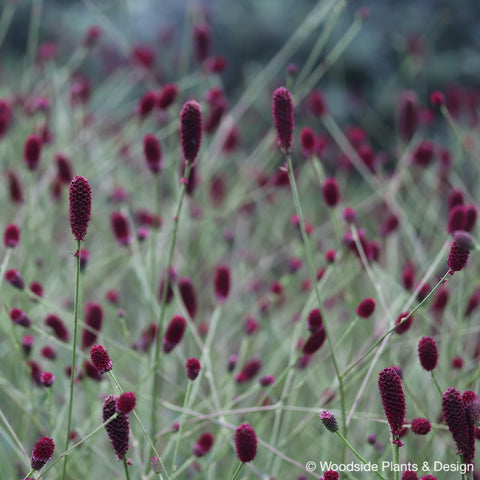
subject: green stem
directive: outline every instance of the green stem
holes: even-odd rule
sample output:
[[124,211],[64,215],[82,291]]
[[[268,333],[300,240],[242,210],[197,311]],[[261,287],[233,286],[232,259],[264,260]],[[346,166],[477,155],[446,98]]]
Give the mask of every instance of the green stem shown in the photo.
[[392,452],[393,470],[394,480],[399,480],[399,470],[394,467],[399,464],[399,445],[395,443],[393,444],[392,445]]
[[235,470],[232,476],[232,479],[230,480],[235,480],[239,474],[241,470],[244,465],[243,461],[242,463],[241,461]]
[[431,375],[437,389],[439,391],[440,395],[443,395],[443,392],[437,380],[436,376],[435,376],[433,371],[431,371]]
[[173,255],[178,229],[179,219],[186,190],[187,183],[185,179],[188,179],[191,170],[192,164],[187,161],[181,187],[180,194],[174,218],[174,226],[171,240],[167,257],[167,261],[164,286],[162,294],[161,308],[159,320],[157,324],[157,334],[155,343],[155,347],[153,367],[152,395],[151,416],[151,437],[154,438],[156,431],[156,413],[155,406],[157,402],[159,387],[159,376],[157,372],[159,366],[159,362],[161,347],[160,339],[162,334],[164,320],[166,309],[166,300],[170,276],[170,271],[173,259]]
[[[341,433],[337,431],[338,432],[335,432],[340,439],[341,439],[344,444],[361,462],[366,465],[372,463],[366,461],[351,445]],[[378,471],[373,472],[380,478],[383,480],[387,479]]]
[[[77,333],[79,299],[80,269],[80,253],[81,241],[77,239],[76,262],[76,276],[75,291],[74,314],[74,331],[73,335],[72,358],[70,381],[70,388],[68,412],[65,446],[65,450],[68,450],[70,439],[71,424],[73,405],[73,394],[75,377],[76,355]],[[66,455],[63,467],[62,479],[65,480],[66,476],[67,462],[67,457]]]
[[130,478],[128,469],[127,460],[125,456],[123,459],[123,461],[125,472],[126,480],[130,480]]
[[176,463],[179,445],[181,437],[182,430],[185,414],[185,408],[187,407],[192,387],[193,382],[189,380],[186,393],[184,400],[183,406],[183,410],[181,416],[179,428],[177,435],[177,439],[175,445],[172,466],[172,475],[176,470],[177,466]]

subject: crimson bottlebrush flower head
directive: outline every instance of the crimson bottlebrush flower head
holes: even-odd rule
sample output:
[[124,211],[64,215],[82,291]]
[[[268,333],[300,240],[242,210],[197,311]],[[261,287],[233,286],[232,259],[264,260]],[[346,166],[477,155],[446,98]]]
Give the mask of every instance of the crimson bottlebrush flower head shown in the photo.
[[92,192],[88,181],[84,176],[76,175],[72,180],[70,184],[69,191],[70,217],[70,224],[73,235],[77,241],[83,241],[86,235],[91,213]]
[[465,463],[472,463],[474,456],[475,444],[473,424],[469,421],[465,404],[461,394],[456,388],[450,387],[442,394],[442,408],[443,416],[451,434],[457,446],[459,454],[463,454]]
[[112,212],[110,216],[111,227],[114,234],[116,240],[118,244],[122,246],[129,246],[132,240],[131,235],[130,228],[127,217],[121,212],[117,211],[118,212]]
[[143,149],[146,162],[147,166],[151,172],[155,174],[160,172],[162,168],[162,152],[160,143],[155,135],[151,134],[148,134],[143,137]]
[[20,325],[27,328],[31,326],[31,321],[24,311],[18,308],[12,308],[9,313],[10,318],[14,324],[19,325]]
[[194,320],[197,312],[197,297],[195,289],[193,284],[190,278],[185,277],[178,280],[178,286],[180,294],[186,309],[189,314],[191,319]]
[[198,359],[194,358],[189,358],[186,362],[185,369],[186,367],[187,375],[188,379],[192,381],[196,379],[201,369],[201,365]]
[[310,334],[310,336],[305,343],[302,348],[302,352],[307,355],[311,355],[321,348],[324,343],[326,338],[326,334],[324,328],[322,327]]
[[146,117],[150,112],[152,112],[155,107],[157,100],[155,93],[151,91],[146,91],[140,99],[138,104],[136,108],[136,113],[142,118]]
[[25,285],[23,278],[21,276],[19,271],[12,269],[10,269],[6,271],[5,276],[5,280],[10,284],[16,288],[22,290],[24,289]]
[[163,340],[163,352],[167,353],[171,352],[181,341],[183,337],[186,327],[186,322],[185,318],[179,315],[175,315],[171,320],[166,330]]
[[413,315],[412,315],[408,312],[402,312],[397,318],[395,322],[397,326],[395,330],[396,334],[402,334],[409,330],[413,322]]
[[7,172],[8,188],[10,198],[13,203],[24,203],[24,198],[22,186],[18,177],[16,173],[11,170]]
[[206,432],[201,434],[193,448],[193,454],[197,457],[201,457],[207,454],[210,450],[213,445],[214,441],[214,436],[210,432]]
[[257,375],[262,366],[261,360],[257,358],[250,358],[245,364],[242,369],[235,377],[236,382],[241,384],[246,382],[250,380]]
[[418,354],[420,362],[423,368],[427,371],[432,371],[437,366],[438,360],[438,351],[437,346],[435,340],[431,337],[424,337],[419,341],[418,348]]
[[48,345],[46,346],[44,346],[41,351],[41,355],[45,358],[51,360],[55,359],[57,355],[56,352],[56,351],[52,346]]
[[29,355],[32,349],[35,342],[35,338],[31,335],[24,335],[21,339],[21,345],[24,352],[27,356]]
[[5,247],[10,248],[16,248],[18,245],[20,241],[20,230],[18,226],[14,224],[10,224],[5,228],[4,235],[4,243]]
[[[128,416],[123,413],[119,413],[117,417],[105,426],[106,431],[115,453],[118,460],[122,460],[127,452],[129,447],[129,423]],[[117,402],[117,397],[113,395],[110,395],[105,398],[103,405],[103,423],[111,417],[117,412],[116,406]]]
[[398,127],[400,136],[404,142],[408,142],[413,138],[419,122],[419,108],[418,99],[416,93],[412,91],[407,91],[402,93],[400,99],[398,117]]
[[70,161],[66,156],[61,153],[57,153],[55,156],[55,161],[57,168],[57,177],[61,182],[65,184],[69,184],[73,178],[72,167]]
[[324,182],[322,186],[322,193],[325,204],[329,207],[335,207],[339,203],[340,199],[340,194],[339,187],[337,181],[333,178],[327,178]]
[[275,377],[273,374],[269,374],[264,376],[259,379],[259,382],[261,386],[266,387],[272,385],[275,381]]
[[40,380],[43,386],[44,385],[46,387],[50,387],[53,385],[55,378],[55,376],[50,372],[43,372],[40,377]]
[[444,311],[449,299],[449,291],[447,286],[443,285],[439,288],[435,294],[431,309],[434,312],[440,313]]
[[448,265],[450,274],[460,271],[464,268],[468,260],[470,250],[474,248],[475,242],[469,233],[464,231],[456,231],[454,234],[448,257]]
[[416,418],[411,421],[411,428],[412,432],[418,435],[424,435],[428,434],[431,429],[431,425],[429,420],[424,418]]
[[34,134],[27,137],[24,146],[24,161],[28,169],[33,171],[37,169],[40,159],[42,148],[42,140],[40,136]]
[[176,98],[179,92],[178,87],[174,84],[165,84],[157,96],[157,107],[163,110],[165,110],[172,105]]
[[55,447],[55,443],[51,438],[47,437],[41,437],[35,444],[32,452],[31,467],[34,470],[39,470],[52,458],[54,451]]
[[303,127],[300,133],[300,139],[302,150],[302,152],[307,158],[310,157],[314,154],[316,146],[316,137],[314,131],[309,127]]
[[136,395],[132,392],[123,392],[120,396],[116,401],[116,409],[117,413],[122,414],[128,415],[135,408],[136,402]]
[[237,456],[241,462],[246,463],[253,461],[255,459],[257,451],[257,438],[256,434],[254,430],[248,423],[244,423],[237,427],[234,438]]
[[416,472],[412,470],[408,470],[404,472],[403,472],[401,480],[418,480],[418,476]]
[[323,321],[320,309],[316,308],[311,310],[308,316],[307,321],[308,330],[313,333],[317,331],[323,327]]
[[56,337],[60,340],[65,342],[70,339],[70,334],[64,323],[62,319],[55,314],[48,314],[45,318],[44,322],[46,326],[48,326],[52,328]]
[[94,344],[97,338],[98,333],[102,327],[103,317],[103,310],[100,304],[94,303],[88,303],[85,307],[85,326],[82,333],[82,342],[81,346],[82,350],[89,348]]
[[459,230],[463,230],[466,223],[466,207],[463,205],[455,205],[449,212],[448,220],[447,225],[447,232],[452,233]]
[[111,370],[113,366],[112,362],[106,350],[102,345],[96,345],[91,348],[90,353],[90,357],[93,364],[99,373],[99,374],[103,374]]
[[402,445],[399,436],[402,430],[405,419],[405,413],[406,409],[404,393],[400,377],[394,367],[388,367],[379,373],[378,387],[381,395],[382,405],[394,439],[393,443],[400,446]]
[[465,222],[463,230],[468,231],[466,232],[471,232],[475,226],[477,218],[478,218],[478,207],[474,204],[469,204],[465,206]]
[[202,138],[202,117],[200,105],[195,101],[192,100],[185,103],[182,108],[180,114],[180,129],[181,145],[184,158],[187,163],[194,163],[198,155],[200,149]]
[[283,153],[289,153],[291,149],[293,140],[294,120],[294,112],[293,101],[289,90],[284,87],[280,87],[273,92],[273,102],[272,111],[274,124],[276,131],[278,144],[280,149]]
[[216,267],[214,278],[214,283],[215,295],[218,301],[225,301],[228,297],[230,289],[230,269],[228,265],[222,264]]
[[339,480],[339,474],[337,471],[333,470],[329,470],[323,473],[322,480]]
[[322,423],[329,431],[334,433],[338,431],[338,423],[334,415],[330,411],[324,410],[319,414],[320,419]]
[[374,299],[370,298],[366,298],[360,302],[356,309],[356,312],[358,316],[365,319],[370,317],[373,313],[375,309],[376,305],[376,303]]

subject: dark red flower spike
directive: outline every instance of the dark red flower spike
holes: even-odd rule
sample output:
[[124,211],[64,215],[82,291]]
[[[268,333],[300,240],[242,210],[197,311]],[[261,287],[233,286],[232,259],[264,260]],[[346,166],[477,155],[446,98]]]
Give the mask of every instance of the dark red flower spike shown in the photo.
[[195,101],[189,101],[184,104],[180,113],[180,131],[181,145],[184,158],[187,163],[194,163],[198,155],[200,149],[202,138],[202,118],[200,105]]
[[[115,453],[118,460],[122,460],[125,456],[129,448],[129,423],[128,416],[123,413],[119,413],[117,417],[105,426],[106,431]],[[117,412],[117,397],[113,395],[110,395],[105,398],[103,405],[103,421],[105,422]]]
[[73,235],[77,241],[83,241],[86,235],[91,213],[92,192],[88,181],[84,176],[76,175],[70,184],[69,191],[70,215],[70,224]]
[[41,437],[36,443],[34,447],[32,452],[31,467],[34,470],[40,470],[52,457],[54,452],[55,446],[54,442],[51,438],[47,437]]
[[255,459],[257,452],[257,438],[256,434],[254,430],[248,423],[244,423],[238,427],[235,432],[235,437],[234,437],[237,456],[241,462],[246,463],[253,461]]
[[108,353],[104,347],[100,345],[96,345],[91,348],[90,353],[90,357],[93,364],[99,373],[99,374],[103,374],[111,370],[113,366],[112,362],[109,357]]
[[284,153],[289,153],[291,149],[293,140],[294,120],[294,110],[292,98],[290,92],[284,87],[280,87],[273,92],[273,103],[272,110],[274,125],[276,130],[278,143],[280,150]]
[[185,318],[179,315],[175,315],[171,320],[165,332],[163,340],[163,352],[167,353],[171,352],[181,341],[183,337],[186,327],[186,323]]

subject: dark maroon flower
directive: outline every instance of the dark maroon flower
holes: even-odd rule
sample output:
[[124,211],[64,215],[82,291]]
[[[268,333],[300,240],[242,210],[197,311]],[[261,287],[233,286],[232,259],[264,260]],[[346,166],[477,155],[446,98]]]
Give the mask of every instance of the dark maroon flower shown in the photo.
[[81,249],[80,252],[80,272],[82,272],[83,273],[87,266],[88,262],[90,258],[90,254],[89,250],[85,249]]
[[266,387],[272,385],[275,381],[275,377],[273,374],[269,374],[262,377],[259,380],[260,385]]
[[18,226],[14,224],[10,224],[5,228],[4,237],[4,244],[8,249],[8,247],[13,248],[17,247],[20,241],[20,230]]
[[111,227],[114,234],[116,240],[119,245],[124,246],[130,245],[132,239],[131,236],[130,228],[127,217],[120,211],[116,211],[111,213],[110,217]]
[[35,342],[35,338],[31,335],[24,335],[21,340],[21,345],[24,352],[27,356],[29,355],[32,349]]
[[246,463],[253,461],[255,459],[257,451],[257,438],[256,434],[254,430],[248,423],[244,423],[238,427],[235,432],[235,437],[234,437],[237,456],[241,462]]
[[101,27],[97,25],[91,25],[87,30],[84,37],[83,44],[86,48],[91,48],[95,46],[98,42],[99,38],[101,37],[103,32]]
[[55,350],[52,346],[48,345],[46,346],[44,346],[41,351],[41,354],[44,358],[52,360],[56,358],[57,355]]
[[429,100],[431,104],[435,107],[440,107],[445,104],[445,98],[444,94],[440,91],[433,91],[429,96]]
[[207,454],[210,450],[213,445],[214,441],[214,436],[210,432],[206,432],[201,434],[193,448],[193,454],[197,457],[201,457]]
[[44,385],[46,387],[51,387],[53,384],[55,379],[54,375],[50,372],[43,372],[40,377],[40,380],[43,386]]
[[102,326],[103,316],[103,310],[100,304],[94,303],[88,303],[85,307],[85,326],[82,333],[82,343],[81,348],[84,350],[90,347],[95,343],[98,334]]
[[327,178],[324,182],[322,186],[322,193],[325,204],[329,207],[333,207],[337,205],[340,200],[340,193],[337,181],[333,178]]
[[465,218],[464,230],[468,232],[471,232],[475,226],[478,215],[478,207],[474,204],[469,204],[465,206],[466,217]]
[[422,475],[421,480],[436,480],[438,479],[434,476],[428,474],[423,476]]
[[323,424],[330,432],[334,432],[333,433],[338,431],[338,423],[335,417],[330,411],[324,410],[319,414],[319,416]]
[[435,146],[433,142],[426,140],[424,140],[417,146],[412,155],[412,163],[420,167],[426,168],[430,164],[433,159],[435,151]]
[[244,383],[252,379],[258,373],[262,366],[261,360],[257,358],[250,358],[245,364],[242,369],[235,377],[236,383]]
[[197,298],[195,289],[192,282],[190,278],[185,277],[178,280],[178,286],[180,294],[186,309],[188,312],[192,321],[195,317],[197,312]]
[[465,266],[468,260],[469,255],[470,251],[473,247],[473,240],[467,232],[457,231],[455,233],[453,241],[451,245],[448,260],[449,273],[453,275],[454,273],[462,270]]
[[455,205],[449,212],[448,220],[447,225],[447,232],[452,233],[458,230],[463,230],[466,223],[466,207],[463,205]]
[[55,156],[55,161],[57,168],[57,177],[62,183],[66,184],[70,184],[73,177],[72,167],[70,161],[66,156],[61,153],[57,153]]
[[401,446],[402,444],[399,438],[401,432],[405,421],[405,414],[406,408],[404,395],[401,380],[397,372],[393,367],[389,367],[380,372],[379,376],[378,385],[381,397],[383,408],[388,422],[390,426],[392,435],[394,439],[393,443]]
[[90,361],[86,360],[84,360],[83,365],[83,370],[87,377],[97,381],[101,381],[102,380],[102,376],[101,375],[97,369]]
[[131,55],[133,63],[134,63],[146,69],[152,68],[154,64],[155,58],[153,49],[146,45],[135,45],[132,51],[132,55]]
[[172,105],[176,98],[178,94],[178,87],[174,84],[167,84],[162,87],[160,92],[157,97],[157,105],[159,109],[165,110],[171,105]]
[[449,212],[454,206],[459,205],[464,205],[465,201],[464,194],[462,190],[458,189],[452,189],[449,193],[447,202]]
[[442,287],[439,287],[434,297],[431,309],[435,312],[442,313],[445,308],[448,302],[449,296],[449,292],[448,288],[444,285],[440,286]]
[[273,104],[272,111],[275,129],[276,129],[278,143],[281,151],[284,153],[290,152],[293,140],[294,120],[294,110],[292,98],[290,92],[284,87],[280,87],[273,92]]
[[322,92],[318,90],[312,90],[308,97],[308,106],[310,110],[314,116],[319,117],[323,116],[328,110],[325,98]]
[[9,314],[11,319],[14,324],[19,325],[20,325],[27,328],[31,326],[31,321],[24,311],[18,308],[15,308],[11,309]]
[[128,415],[135,407],[136,403],[136,395],[132,392],[123,392],[120,396],[116,401],[116,409],[117,413],[122,414]]
[[139,116],[143,118],[147,116],[151,112],[152,112],[156,104],[157,100],[155,93],[151,91],[146,91],[140,99],[138,104],[136,108],[136,112]]
[[5,275],[5,279],[8,283],[17,288],[21,290],[23,290],[25,286],[24,280],[21,276],[19,271],[12,269],[6,271]]
[[480,303],[480,289],[476,288],[473,292],[470,297],[465,311],[465,316],[468,316],[472,314],[477,308]]
[[323,327],[323,322],[321,313],[320,309],[316,308],[311,310],[308,316],[307,322],[308,330],[313,333],[317,331]]
[[83,241],[87,232],[88,224],[90,219],[91,211],[92,194],[90,186],[87,179],[81,175],[76,175],[70,184],[69,192],[70,214],[70,224],[73,235],[77,241]]
[[325,471],[322,477],[322,480],[339,480],[339,474],[337,471],[333,470],[327,470],[329,471]]
[[36,443],[32,452],[31,467],[34,470],[40,470],[52,457],[54,452],[55,446],[54,442],[51,438],[47,437],[41,437]]
[[423,337],[420,341],[418,345],[418,353],[420,362],[423,368],[427,371],[432,371],[437,366],[438,360],[438,351],[437,346],[435,340],[431,337]]
[[163,340],[163,352],[167,353],[171,352],[181,341],[183,337],[186,327],[186,323],[185,318],[179,315],[175,315],[171,320],[165,332]]
[[244,330],[246,334],[247,335],[251,335],[258,331],[260,326],[258,322],[255,318],[250,315],[247,315],[245,322]]
[[418,476],[416,472],[412,470],[406,470],[408,471],[403,472],[401,480],[418,480]]
[[411,421],[411,428],[412,432],[418,435],[424,435],[428,434],[431,428],[431,425],[429,420],[424,418],[416,418]]
[[215,295],[218,301],[225,301],[229,295],[230,287],[230,269],[228,265],[222,264],[216,267],[214,277],[214,281]]
[[404,142],[408,142],[413,138],[419,122],[419,108],[417,96],[414,91],[407,91],[402,93],[400,100],[398,118],[398,127],[400,136]]
[[473,425],[469,421],[463,399],[461,393],[456,389],[452,387],[444,391],[442,398],[442,408],[443,416],[453,438],[456,443],[458,449],[458,453],[463,454],[465,463],[469,463],[473,462],[475,445],[471,433],[473,433]]
[[201,63],[206,60],[210,52],[211,42],[211,31],[209,26],[205,23],[199,23],[194,26],[193,33],[193,41],[197,60]]
[[16,173],[11,170],[7,172],[8,187],[10,198],[13,203],[23,203],[24,199],[23,190],[19,179]]
[[192,381],[196,379],[201,369],[201,366],[199,360],[195,358],[189,358],[186,362],[186,366],[187,375],[188,379]]
[[45,318],[44,322],[46,326],[48,326],[52,328],[56,337],[60,340],[67,342],[70,338],[70,334],[61,318],[54,314],[48,314]]
[[200,149],[202,138],[202,118],[200,105],[195,101],[189,101],[184,104],[180,113],[180,127],[181,145],[184,158],[187,163],[194,163],[198,155]]
[[320,328],[312,333],[305,343],[302,348],[302,352],[307,355],[311,355],[321,348],[326,339],[326,335],[325,331],[323,327]]
[[113,366],[112,362],[106,350],[102,345],[96,345],[91,348],[90,353],[90,357],[93,364],[99,373],[99,374],[103,374],[111,370]]
[[[123,413],[119,413],[117,417],[105,426],[106,431],[115,453],[118,460],[122,460],[127,452],[129,447],[129,423],[128,416]],[[113,395],[110,395],[105,398],[103,405],[103,423],[111,417],[117,412],[116,407],[117,401],[117,397]]]
[[28,365],[30,369],[31,378],[35,384],[41,386],[41,375],[42,371],[40,366],[36,361],[32,360],[28,360]]
[[32,170],[32,171],[37,169],[40,159],[42,148],[42,139],[37,135],[30,135],[26,140],[24,146],[24,161],[28,169]]
[[151,172],[155,174],[160,172],[162,168],[162,152],[160,144],[158,140],[154,134],[148,134],[143,137],[143,147],[144,155],[146,160],[147,166]]
[[314,154],[316,145],[316,139],[315,134],[310,127],[303,127],[300,133],[300,140],[303,154],[307,157],[310,157]]
[[[411,316],[409,312],[402,312],[397,318],[395,322],[397,326],[395,330],[396,333],[401,334],[402,334],[409,330],[413,322],[413,316],[412,314]],[[403,320],[407,317],[409,317],[405,320]]]
[[365,299],[361,301],[359,305],[357,307],[356,312],[358,316],[365,319],[370,317],[373,313],[375,309],[376,304],[374,299],[370,298],[365,298]]
[[464,363],[463,358],[459,356],[456,356],[452,359],[451,364],[452,368],[456,369],[460,369],[463,367]]

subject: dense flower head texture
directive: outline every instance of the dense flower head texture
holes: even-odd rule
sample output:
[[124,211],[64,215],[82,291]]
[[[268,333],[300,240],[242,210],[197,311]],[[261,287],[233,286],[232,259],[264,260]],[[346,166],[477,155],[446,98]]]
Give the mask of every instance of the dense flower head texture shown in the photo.
[[276,130],[278,143],[280,150],[285,153],[290,152],[293,141],[294,119],[294,112],[293,101],[289,90],[284,87],[280,87],[273,92],[273,105],[272,110],[274,125]]
[[113,365],[108,353],[104,347],[100,345],[95,345],[91,348],[90,353],[91,361],[99,373],[99,374],[103,374],[111,370]]
[[70,215],[70,224],[73,235],[77,241],[83,241],[86,235],[91,213],[92,192],[88,181],[84,176],[77,175],[71,180],[69,191]]
[[182,108],[180,114],[180,129],[181,145],[184,158],[187,163],[194,163],[198,155],[200,149],[202,138],[202,117],[200,105],[196,101],[192,100],[185,103]]
[[108,436],[118,460],[122,460],[129,449],[129,422],[127,414],[117,412],[117,403],[118,399],[115,395],[110,395],[105,398],[103,405],[103,421],[105,422],[116,413],[118,413],[117,417],[105,426]]
[[246,463],[253,461],[255,459],[257,452],[257,437],[255,432],[253,428],[248,423],[244,423],[237,427],[234,438],[237,456],[241,462]]
[[31,467],[34,470],[39,470],[52,458],[55,447],[54,441],[48,437],[41,437],[36,443],[32,452]]

